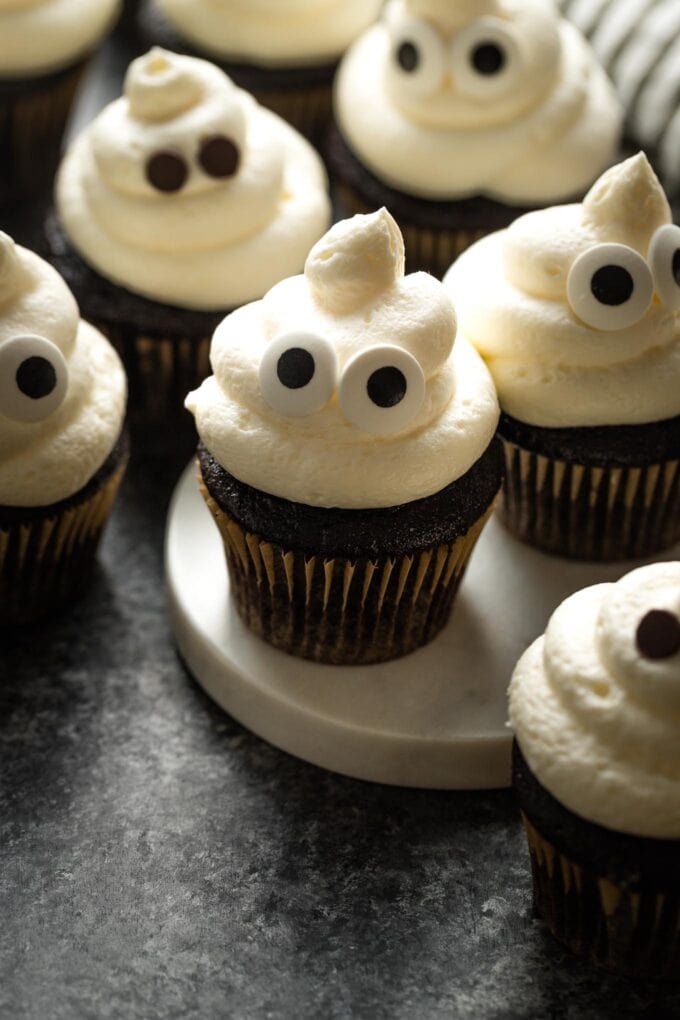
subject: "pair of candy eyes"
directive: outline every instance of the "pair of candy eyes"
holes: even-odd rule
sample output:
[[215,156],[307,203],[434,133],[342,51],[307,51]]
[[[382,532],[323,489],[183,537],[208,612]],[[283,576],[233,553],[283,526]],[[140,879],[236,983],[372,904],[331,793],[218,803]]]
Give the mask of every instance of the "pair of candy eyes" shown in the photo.
[[638,650],[643,657],[653,661],[666,660],[680,653],[680,617],[667,610],[656,609],[648,612],[640,622],[636,634],[636,642]]
[[404,18],[389,24],[393,70],[401,80],[407,81],[411,90],[418,94],[427,95],[440,87],[445,74],[449,68],[459,90],[475,97],[504,90],[513,83],[522,64],[519,42],[509,25],[497,18],[482,17],[455,35],[449,46],[448,56],[442,39],[433,26],[416,18]]
[[668,224],[658,229],[652,238],[648,255],[649,263],[635,250],[625,245],[617,244],[600,245],[588,250],[578,257],[572,266],[567,281],[567,294],[570,306],[576,315],[591,328],[607,331],[614,331],[633,326],[643,318],[650,306],[656,291],[665,305],[675,311],[680,310],[680,227]]
[[[153,153],[146,161],[145,170],[146,180],[157,190],[164,193],[177,192],[184,187],[190,174],[190,164],[180,151],[172,149],[164,149]],[[200,145],[197,156],[198,164],[208,176],[218,179],[225,179],[237,174],[240,162],[240,149],[233,140],[224,135],[217,134],[204,139]]]
[[377,346],[358,353],[349,360],[340,375],[336,353],[331,343],[323,337],[308,333],[289,333],[270,342],[260,364],[259,377],[261,393],[268,405],[276,412],[288,417],[303,417],[320,411],[336,392],[344,417],[358,428],[369,433],[386,435],[401,431],[416,417],[424,401],[426,386],[423,370],[415,358],[402,348],[390,345]]
[[0,344],[0,415],[17,422],[30,424],[45,420],[61,406],[67,394],[69,379],[68,367],[61,351],[50,341],[39,336],[27,335],[12,338]]

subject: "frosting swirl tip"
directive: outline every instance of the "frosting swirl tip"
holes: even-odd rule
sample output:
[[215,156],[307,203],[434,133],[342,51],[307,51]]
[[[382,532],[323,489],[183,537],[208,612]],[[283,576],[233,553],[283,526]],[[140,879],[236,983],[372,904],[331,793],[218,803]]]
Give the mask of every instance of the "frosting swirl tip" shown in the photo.
[[20,266],[15,244],[11,237],[0,231],[0,302],[5,301],[15,293],[20,272]]
[[150,51],[134,60],[128,68],[124,83],[124,93],[129,103],[130,112],[133,117],[142,121],[155,122],[168,120],[180,115],[200,102],[204,91],[201,79],[192,72],[191,64],[181,57],[155,46]]

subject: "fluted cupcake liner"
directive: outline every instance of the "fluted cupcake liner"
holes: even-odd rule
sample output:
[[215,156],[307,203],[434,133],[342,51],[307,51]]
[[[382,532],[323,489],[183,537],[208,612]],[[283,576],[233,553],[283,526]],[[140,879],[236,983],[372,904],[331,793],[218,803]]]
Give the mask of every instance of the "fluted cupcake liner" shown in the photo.
[[364,664],[385,661],[408,654],[432,640],[448,620],[455,595],[471,553],[491,511],[491,508],[455,541],[399,557],[348,558],[326,558],[297,550],[290,550],[247,531],[217,504],[206,488],[199,471],[199,487],[222,535],[235,605],[246,626],[263,640],[290,654],[330,664]]
[[591,872],[562,853],[538,831],[524,812],[522,816],[530,850],[533,884],[534,907],[553,935],[577,955],[604,969],[640,978],[680,979],[680,896],[679,892],[635,891]]
[[81,61],[62,71],[27,81],[15,80],[0,81],[0,206],[49,192],[57,168],[62,140],[71,106],[87,62]]
[[680,460],[669,460],[642,466],[595,466],[553,458],[527,450],[503,438],[506,473],[500,504],[500,515],[508,529],[520,539],[550,553],[576,559],[599,561],[613,561],[650,556],[680,541]]
[[253,89],[252,93],[258,102],[285,120],[312,142],[318,141],[332,117],[332,84],[275,90],[267,88]]
[[22,520],[20,511],[14,510],[10,518],[4,521],[0,507],[0,626],[23,624],[39,618],[78,596],[89,582],[101,536],[123,476],[127,461],[127,447],[123,444],[112,459],[110,469],[101,473],[95,484],[90,483],[78,494],[61,504],[46,507],[43,511],[30,510]]
[[[407,222],[402,217],[396,216],[403,235],[407,254],[407,271],[428,271],[441,278],[460,254],[489,232],[485,229],[453,229],[449,228],[440,230]],[[363,197],[348,184],[342,183],[337,186],[343,209],[347,216],[358,214],[365,214],[375,211],[375,205],[368,204]]]

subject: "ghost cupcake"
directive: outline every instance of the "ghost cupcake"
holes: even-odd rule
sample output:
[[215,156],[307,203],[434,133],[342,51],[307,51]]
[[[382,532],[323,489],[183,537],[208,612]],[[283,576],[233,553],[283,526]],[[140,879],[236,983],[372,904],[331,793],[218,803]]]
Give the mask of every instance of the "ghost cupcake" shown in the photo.
[[601,584],[582,590],[565,601],[552,616],[546,632],[520,659],[510,685],[510,720],[516,736],[513,783],[522,809],[531,853],[535,907],[552,932],[576,953],[603,967],[639,977],[680,978],[680,714],[680,562],[654,564],[631,572],[615,584]]
[[0,205],[9,205],[48,190],[57,166],[61,142],[69,111],[89,56],[112,25],[120,9],[119,0],[4,0],[0,4]]
[[457,306],[461,331],[484,357],[495,381],[503,413],[500,426],[506,456],[507,474],[501,510],[508,527],[521,538],[550,552],[582,559],[609,560],[648,556],[680,540],[680,228],[672,224],[670,210],[662,189],[645,156],[641,154],[607,171],[580,204],[557,207],[525,216],[506,230],[480,241],[457,261],[444,281]]
[[97,546],[120,482],[128,455],[123,430],[127,382],[119,358],[106,339],[80,317],[75,299],[53,268],[28,250],[16,246],[6,234],[0,233],[0,625],[23,623],[46,614],[83,592],[93,567]]
[[309,138],[315,138],[331,116],[332,83],[339,59],[350,44],[379,14],[383,0],[248,0],[219,0],[142,0],[138,21],[138,36],[143,46],[160,45],[170,49],[215,60],[242,87],[254,94],[258,101],[284,118]]
[[303,274],[278,284],[263,299],[232,314],[216,330],[210,354],[214,373],[186,400],[199,432],[200,487],[224,539],[233,597],[244,622],[258,635],[288,653],[329,663],[367,663],[403,656],[431,640],[446,622],[468,558],[489,514],[501,482],[501,457],[495,434],[498,407],[492,381],[481,359],[466,342],[456,341],[456,314],[440,283],[424,273],[404,277],[404,242],[392,217],[384,210],[337,224],[311,251]]
[[507,225],[526,209],[580,196],[617,154],[622,117],[616,94],[580,33],[556,13],[551,0],[390,0],[380,22],[365,32],[343,59],[336,82],[334,103],[337,128],[329,143],[329,167],[340,183],[348,211],[365,211],[385,203],[394,214],[404,234],[410,264],[441,274],[471,241]]
[[136,409],[180,407],[187,390],[206,375],[209,337],[227,311],[262,296],[276,281],[301,270],[308,251],[329,226],[330,210],[325,172],[319,158],[310,145],[287,124],[233,85],[221,70],[206,61],[155,50],[130,64],[122,97],[109,105],[78,137],[63,159],[56,186],[56,214],[46,228],[54,262],[74,291],[84,315],[106,332],[124,355]]

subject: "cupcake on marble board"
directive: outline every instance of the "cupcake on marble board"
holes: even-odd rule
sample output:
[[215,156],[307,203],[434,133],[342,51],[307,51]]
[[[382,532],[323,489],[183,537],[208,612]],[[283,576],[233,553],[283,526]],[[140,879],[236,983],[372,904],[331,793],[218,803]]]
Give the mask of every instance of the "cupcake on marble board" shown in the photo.
[[120,360],[104,336],[80,317],[78,307],[67,286],[51,266],[0,232],[0,626],[27,622],[48,614],[83,591],[90,577],[100,538],[121,480],[127,459],[127,445],[123,429],[127,384]]
[[603,169],[615,160],[618,149],[623,114],[611,85],[582,36],[556,13],[551,0],[390,0],[379,23],[367,30],[343,58],[336,82],[334,104],[336,129],[331,132],[327,161],[349,212],[362,212],[385,204],[395,216],[404,234],[410,265],[441,275],[460,252],[479,237],[506,226],[527,209],[581,196]]
[[72,144],[61,165],[56,186],[56,216],[48,219],[47,234],[52,260],[72,288],[86,317],[104,331],[122,353],[130,377],[133,411],[143,417],[181,408],[186,392],[207,374],[209,338],[221,319],[233,308],[262,296],[274,283],[301,270],[309,250],[330,225],[330,209],[325,171],[317,153],[292,127],[235,87],[220,69],[205,61],[155,49],[132,63],[125,79],[124,95],[106,107]]
[[640,154],[607,171],[582,202],[525,215],[506,231],[483,239],[456,262],[444,282],[458,309],[461,332],[485,358],[496,384],[502,411],[499,433],[504,443],[507,469],[501,511],[505,523],[516,536],[551,553],[582,559],[603,560],[648,557],[680,540],[680,228],[672,223],[667,199],[645,155]]
[[614,584],[599,584],[572,595],[554,612],[546,632],[520,659],[510,685],[510,720],[516,736],[513,758],[513,783],[522,812],[531,854],[535,908],[553,934],[578,955],[599,966],[635,977],[680,979],[680,618],[680,561],[641,567]]
[[57,166],[63,134],[76,91],[89,57],[113,24],[120,10],[120,0],[4,0],[0,5],[0,179],[0,205],[9,205],[49,190]]
[[208,0],[142,0],[137,33],[143,46],[157,45],[217,61],[238,85],[252,93],[258,101],[287,120],[308,137],[315,139],[331,118],[333,77],[342,54],[360,33],[378,17],[383,0],[248,0],[222,0],[217,4]]
[[223,537],[235,606],[248,627],[265,640],[291,654],[328,663],[372,663],[404,655],[431,641],[446,622],[463,572],[501,485],[502,456],[495,434],[499,411],[492,381],[481,359],[465,341],[456,341],[456,313],[441,284],[427,274],[404,275],[404,243],[394,219],[384,210],[337,224],[311,251],[303,274],[278,284],[260,301],[234,312],[216,331],[210,353],[214,374],[186,399],[199,431],[199,485]]

